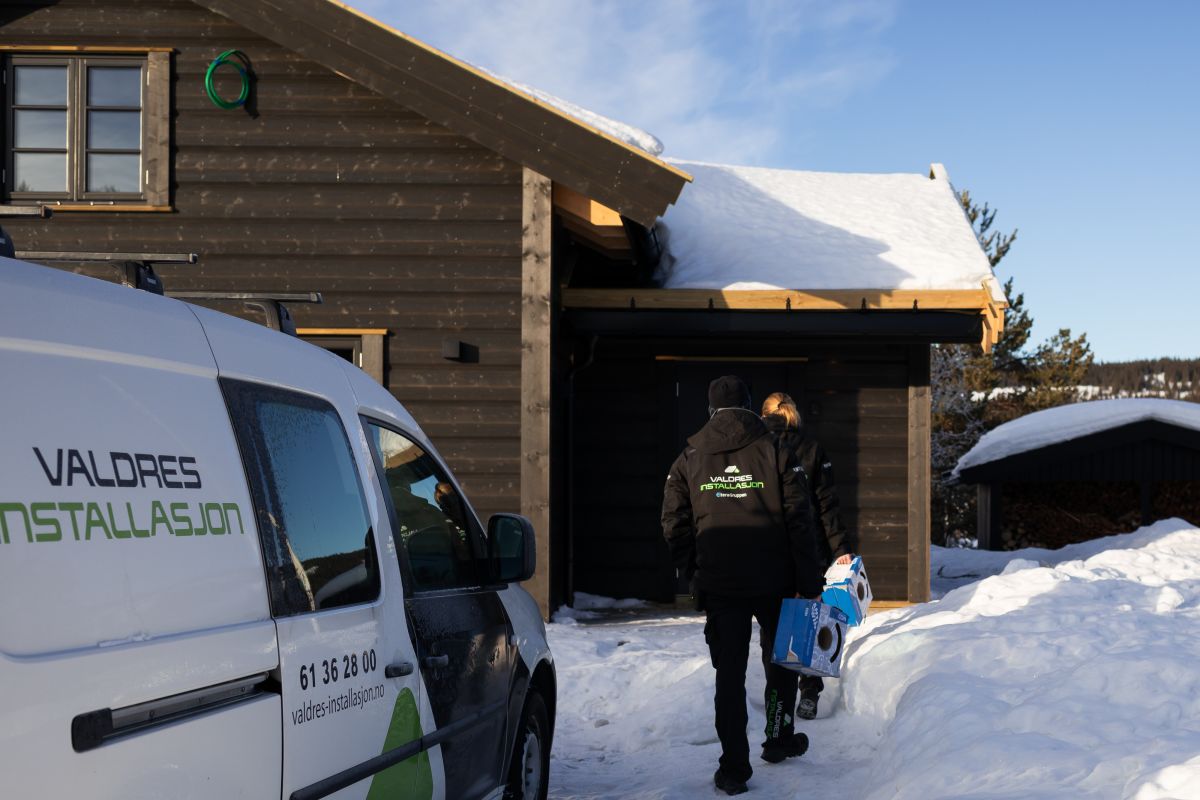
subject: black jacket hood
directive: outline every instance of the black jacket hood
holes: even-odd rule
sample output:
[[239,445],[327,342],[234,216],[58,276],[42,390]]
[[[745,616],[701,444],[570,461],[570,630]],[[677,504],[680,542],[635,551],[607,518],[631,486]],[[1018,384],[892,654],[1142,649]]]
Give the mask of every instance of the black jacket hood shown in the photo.
[[714,414],[701,430],[687,440],[689,445],[701,453],[709,454],[735,451],[768,434],[768,429],[759,416],[747,409],[730,408],[720,410]]

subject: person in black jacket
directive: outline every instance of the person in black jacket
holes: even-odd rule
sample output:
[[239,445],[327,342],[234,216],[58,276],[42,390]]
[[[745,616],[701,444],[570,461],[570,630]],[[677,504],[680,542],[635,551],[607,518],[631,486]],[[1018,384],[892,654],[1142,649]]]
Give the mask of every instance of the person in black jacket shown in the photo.
[[[777,392],[768,396],[762,405],[762,418],[765,424],[796,457],[805,476],[810,495],[810,503],[814,516],[814,527],[819,565],[822,574],[835,562],[841,564],[850,563],[858,546],[857,537],[843,526],[839,513],[839,501],[834,479],[832,464],[820,444],[801,427],[801,418],[794,400],[787,393]],[[800,699],[796,709],[797,716],[804,719],[815,719],[820,694],[824,685],[822,678],[815,676],[801,676],[799,683]]]
[[803,733],[794,733],[793,711],[797,685],[795,673],[771,663],[771,653],[783,597],[818,597],[823,587],[812,533],[808,494],[795,455],[770,434],[762,420],[750,409],[751,399],[746,385],[734,375],[714,379],[708,390],[710,418],[671,466],[664,490],[662,526],[675,563],[692,580],[698,606],[706,612],[705,636],[716,673],[715,722],[723,753],[713,782],[728,794],[742,794],[752,773],[746,729],[745,677],[752,618],[759,620],[762,657],[767,679],[765,699],[767,725],[762,757],[772,763],[803,754],[809,742]]

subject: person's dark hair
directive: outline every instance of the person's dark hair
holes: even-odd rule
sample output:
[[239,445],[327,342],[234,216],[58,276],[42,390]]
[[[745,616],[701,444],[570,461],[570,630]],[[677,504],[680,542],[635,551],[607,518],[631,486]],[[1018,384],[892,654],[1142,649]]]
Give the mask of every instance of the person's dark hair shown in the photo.
[[710,384],[708,390],[708,404],[710,417],[720,409],[731,408],[739,408],[750,409],[752,401],[748,387],[738,376],[726,375],[713,380]]
[[768,396],[764,401],[761,414],[764,419],[768,417],[778,417],[784,419],[786,429],[796,429],[800,428],[801,418],[798,409],[794,401],[788,394],[781,392],[775,392]]

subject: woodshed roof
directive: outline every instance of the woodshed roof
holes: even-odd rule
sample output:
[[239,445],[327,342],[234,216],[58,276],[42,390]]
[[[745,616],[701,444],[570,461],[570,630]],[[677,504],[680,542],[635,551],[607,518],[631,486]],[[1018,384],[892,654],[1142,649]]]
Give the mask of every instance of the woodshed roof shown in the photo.
[[690,177],[686,172],[616,138],[468,64],[439,51],[335,0],[194,0],[201,5],[368,88],[415,111],[449,129],[612,208],[649,228],[675,200]]

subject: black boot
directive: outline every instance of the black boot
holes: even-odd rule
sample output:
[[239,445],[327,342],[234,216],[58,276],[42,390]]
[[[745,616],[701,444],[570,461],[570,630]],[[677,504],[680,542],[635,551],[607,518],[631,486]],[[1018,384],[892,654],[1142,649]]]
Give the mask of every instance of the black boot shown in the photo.
[[746,781],[733,777],[719,768],[714,775],[714,783],[716,788],[731,796],[745,793],[749,790]]
[[809,743],[808,738],[804,733],[795,733],[789,736],[785,736],[775,739],[769,739],[763,744],[762,759],[770,763],[778,763],[788,758],[801,756],[807,751]]
[[796,709],[796,716],[800,719],[811,720],[816,718],[818,708],[819,692],[805,689],[801,691],[801,696]]

